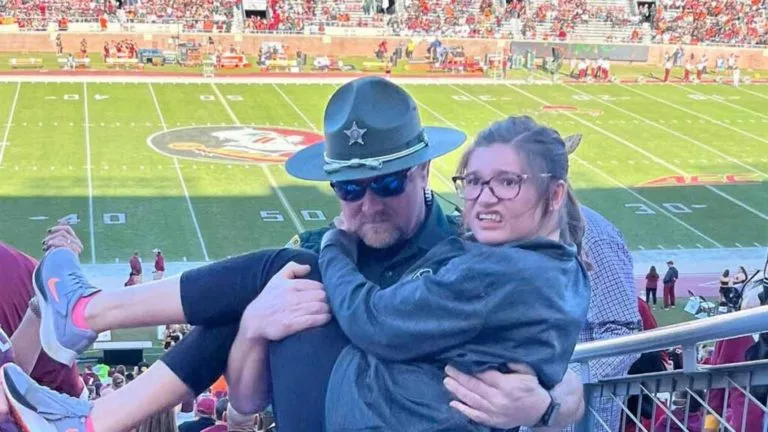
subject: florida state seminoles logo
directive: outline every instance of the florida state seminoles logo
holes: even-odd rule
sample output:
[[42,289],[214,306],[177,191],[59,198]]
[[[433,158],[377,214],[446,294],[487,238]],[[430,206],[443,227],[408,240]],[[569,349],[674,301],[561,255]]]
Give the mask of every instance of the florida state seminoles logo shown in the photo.
[[299,150],[323,140],[323,136],[310,131],[274,127],[248,126],[211,126],[180,128],[157,133],[148,138],[148,144],[157,151],[169,156],[189,159],[242,164],[284,163],[287,159]]

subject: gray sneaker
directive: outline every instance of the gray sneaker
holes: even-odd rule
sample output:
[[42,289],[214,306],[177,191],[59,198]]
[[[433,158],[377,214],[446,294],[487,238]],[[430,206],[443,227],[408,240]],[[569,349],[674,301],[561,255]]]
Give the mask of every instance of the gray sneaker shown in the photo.
[[46,254],[35,270],[33,279],[41,314],[40,338],[42,347],[49,356],[59,362],[70,366],[73,365],[78,355],[85,351],[96,339],[98,335],[90,330],[77,327],[72,320],[72,310],[79,299],[92,295],[100,291],[89,283],[81,271],[79,261],[76,255],[68,249],[60,248],[53,250]]
[[6,363],[11,363],[14,359],[14,355],[12,345],[10,339],[4,331],[0,327],[0,366]]
[[9,402],[12,417],[23,432],[86,432],[86,420],[91,410],[90,402],[64,395],[39,385],[26,375],[21,368],[14,364],[8,363],[2,367],[3,385],[3,391]]

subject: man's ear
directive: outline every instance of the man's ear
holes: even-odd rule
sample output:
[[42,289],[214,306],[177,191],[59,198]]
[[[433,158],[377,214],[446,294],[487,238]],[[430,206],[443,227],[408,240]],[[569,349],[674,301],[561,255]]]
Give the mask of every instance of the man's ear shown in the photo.
[[565,138],[564,141],[566,145],[566,149],[568,154],[573,154],[578,147],[580,143],[582,138],[582,134],[575,134]]
[[419,171],[417,176],[423,181],[425,185],[428,184],[430,169],[430,162],[425,162],[417,167],[415,171]]

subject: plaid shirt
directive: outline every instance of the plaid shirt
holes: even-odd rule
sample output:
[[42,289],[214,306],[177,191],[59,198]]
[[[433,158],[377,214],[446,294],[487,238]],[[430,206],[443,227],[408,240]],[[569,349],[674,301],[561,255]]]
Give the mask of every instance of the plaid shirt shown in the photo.
[[[591,295],[587,321],[579,336],[579,342],[584,342],[607,339],[633,334],[641,330],[642,326],[637,305],[637,296],[635,292],[632,259],[621,233],[613,224],[596,212],[586,207],[582,207],[586,228],[583,243],[585,258],[592,264],[593,269],[589,274],[591,286]],[[626,375],[631,365],[640,355],[627,355],[588,361],[588,370],[582,373],[582,365],[575,363],[570,365],[570,369],[582,378],[582,382],[595,382],[602,379]],[[611,432],[620,430],[621,408],[609,398],[595,398],[588,404],[609,427]],[[604,427],[596,420],[587,430],[594,431],[605,431]],[[571,426],[564,431],[572,431]]]

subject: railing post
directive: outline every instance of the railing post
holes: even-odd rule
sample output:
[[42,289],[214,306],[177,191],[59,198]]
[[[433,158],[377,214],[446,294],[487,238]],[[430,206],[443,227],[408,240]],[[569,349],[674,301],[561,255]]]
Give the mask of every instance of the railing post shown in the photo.
[[588,426],[594,423],[593,415],[590,409],[592,398],[593,386],[591,385],[591,380],[589,368],[589,361],[580,362],[580,377],[583,387],[584,407],[584,414],[579,422],[574,425],[574,432],[591,432]]
[[698,358],[697,353],[697,344],[693,343],[694,344],[686,344],[682,346],[683,354],[683,371],[687,373],[694,373],[697,369]]
[[595,423],[594,419],[594,415],[590,409],[593,399],[592,395],[593,393],[593,385],[584,384],[584,398],[585,410],[584,414],[579,422],[574,425],[574,432],[595,432],[591,431],[589,426]]

